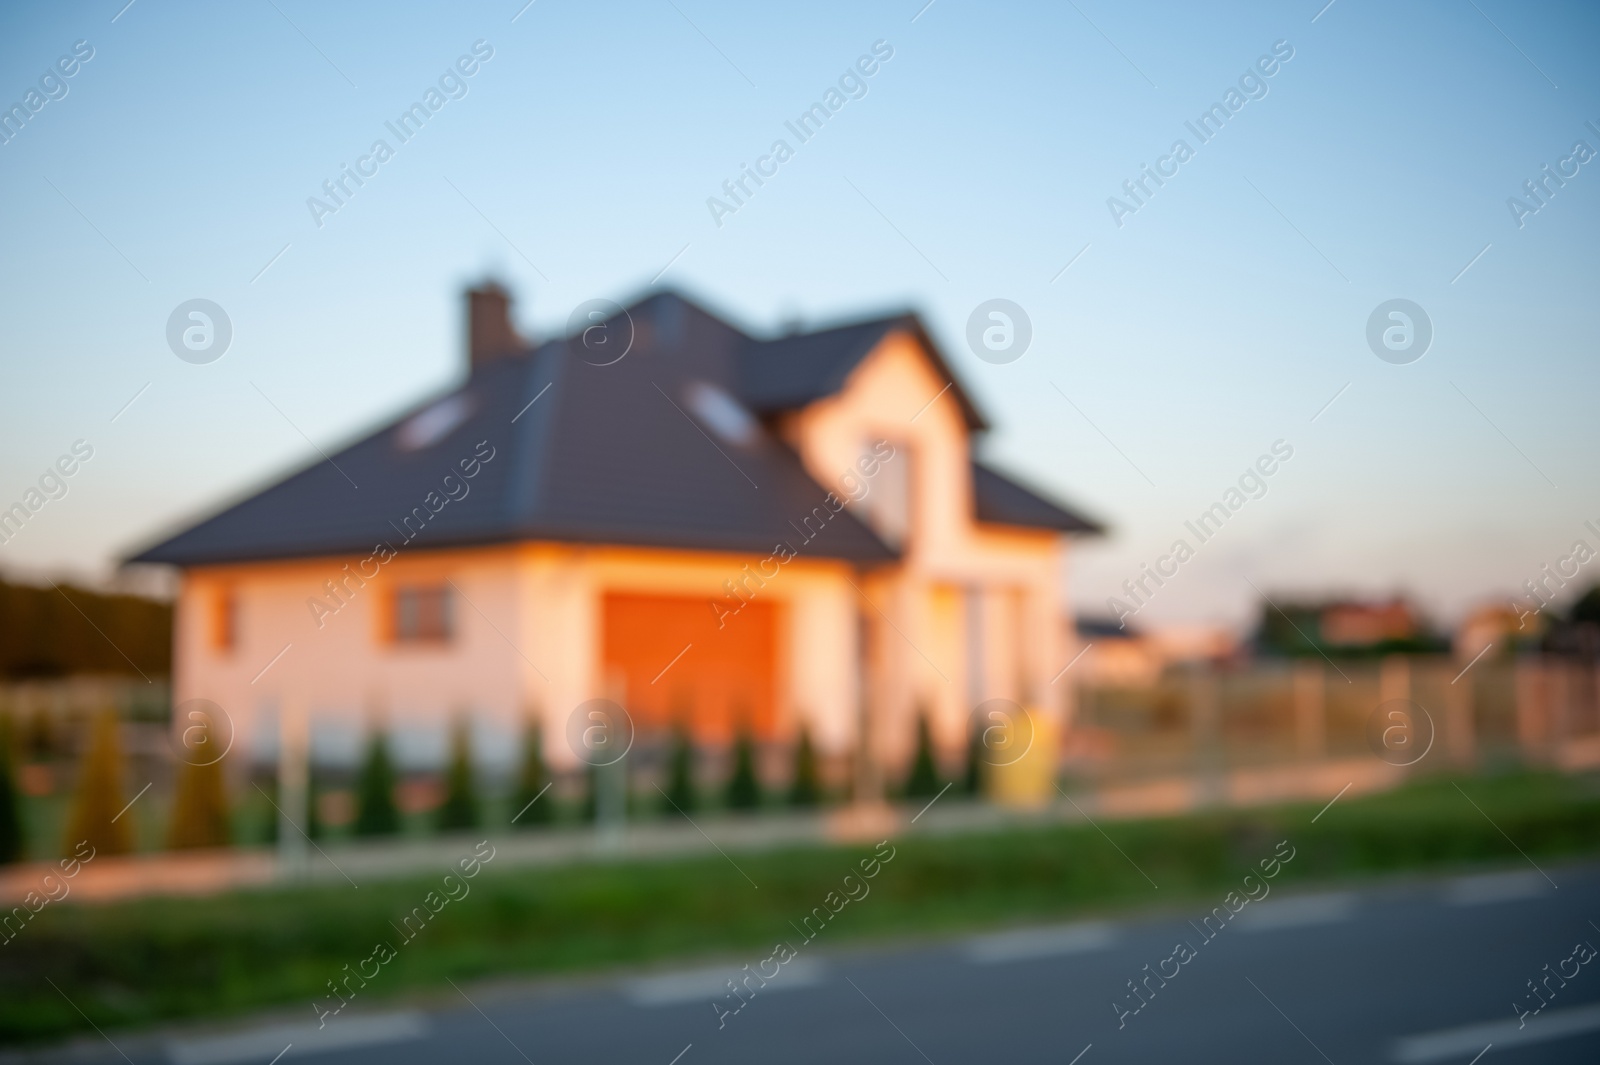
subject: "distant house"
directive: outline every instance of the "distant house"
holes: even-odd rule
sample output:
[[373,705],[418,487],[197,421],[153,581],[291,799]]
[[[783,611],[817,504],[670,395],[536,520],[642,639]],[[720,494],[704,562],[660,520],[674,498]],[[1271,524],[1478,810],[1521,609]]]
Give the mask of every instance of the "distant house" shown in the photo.
[[1319,627],[1323,642],[1330,646],[1341,648],[1366,648],[1383,644],[1415,641],[1424,635],[1424,627],[1420,618],[1409,602],[1399,597],[1379,602],[1350,601],[1330,603],[1322,609]]
[[1290,655],[1335,654],[1359,656],[1398,653],[1435,653],[1447,649],[1447,641],[1432,632],[1420,611],[1409,600],[1398,596],[1380,600],[1338,598],[1314,603],[1262,602],[1255,643],[1265,653]]
[[1070,673],[1078,685],[1093,687],[1147,688],[1155,685],[1169,667],[1191,663],[1218,663],[1234,657],[1239,651],[1238,638],[1225,626],[1200,624],[1172,624],[1144,628],[1097,616],[1079,616],[1070,620],[1069,642],[1081,645],[1082,655]]
[[805,722],[822,752],[843,758],[864,749],[878,765],[905,758],[917,713],[929,712],[939,744],[953,756],[965,745],[968,713],[979,700],[1000,696],[1057,715],[1063,690],[1050,685],[1068,655],[1060,631],[1065,537],[1097,531],[1092,522],[975,459],[974,443],[988,425],[917,318],[909,313],[769,339],[752,337],[676,293],[654,294],[568,337],[528,347],[512,328],[505,291],[489,284],[468,293],[469,372],[464,383],[130,559],[181,567],[175,643],[175,699],[206,697],[226,709],[251,757],[271,758],[285,707],[308,719],[317,742],[353,755],[361,732],[378,716],[400,740],[402,760],[435,757],[452,714],[471,716],[480,758],[507,764],[526,716],[539,715],[552,761],[573,764],[568,719],[586,699],[609,698],[625,706],[642,735],[682,722],[709,744],[747,727],[763,740],[789,740]]
[[1474,660],[1480,655],[1490,653],[1502,656],[1514,650],[1520,645],[1534,645],[1546,630],[1545,620],[1541,615],[1522,614],[1512,605],[1502,603],[1482,604],[1471,611],[1460,621],[1453,636],[1452,647],[1455,656],[1464,661]]

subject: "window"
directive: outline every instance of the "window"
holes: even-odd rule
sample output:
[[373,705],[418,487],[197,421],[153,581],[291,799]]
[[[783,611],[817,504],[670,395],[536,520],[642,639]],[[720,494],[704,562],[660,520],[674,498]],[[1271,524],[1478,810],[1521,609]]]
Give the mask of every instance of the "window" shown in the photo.
[[453,636],[453,614],[450,590],[447,585],[401,587],[396,590],[393,603],[392,633],[396,642],[446,642]]
[[684,391],[684,398],[690,409],[714,434],[725,442],[739,446],[747,446],[757,438],[759,428],[757,422],[742,405],[724,390],[703,382],[694,382]]
[[911,534],[912,514],[912,456],[909,446],[881,441],[864,445],[856,468],[862,473],[866,491],[857,497],[856,506],[868,525],[892,548],[904,548]]
[[458,393],[440,400],[409,419],[398,430],[397,441],[402,449],[408,451],[420,450],[440,441],[461,425],[472,412],[472,403],[467,395]]

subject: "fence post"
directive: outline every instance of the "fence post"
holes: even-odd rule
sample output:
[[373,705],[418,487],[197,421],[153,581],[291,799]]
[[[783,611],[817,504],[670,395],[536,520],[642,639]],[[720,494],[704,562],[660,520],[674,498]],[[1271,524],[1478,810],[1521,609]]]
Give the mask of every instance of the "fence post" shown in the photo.
[[1326,680],[1323,664],[1316,660],[1301,659],[1294,663],[1292,674],[1292,695],[1296,751],[1299,758],[1306,761],[1322,760],[1326,752]]
[[1445,730],[1449,756],[1452,762],[1462,766],[1471,766],[1476,760],[1476,741],[1474,715],[1474,699],[1473,680],[1468,677],[1459,677],[1446,686]]
[[1530,762],[1539,760],[1545,734],[1546,715],[1545,710],[1546,679],[1543,660],[1531,656],[1517,660],[1515,677],[1517,741],[1523,759]]
[[1557,658],[1549,663],[1549,716],[1546,740],[1547,757],[1553,762],[1559,763],[1561,750],[1571,729],[1572,707],[1575,682],[1571,663],[1561,658]]
[[1394,654],[1384,658],[1380,664],[1379,691],[1380,703],[1395,700],[1410,700],[1412,687],[1410,661],[1402,655]]
[[1220,739],[1218,676],[1212,667],[1201,665],[1194,668],[1189,679],[1189,712],[1195,776],[1194,796],[1196,805],[1202,808],[1219,804],[1223,797],[1225,768]]

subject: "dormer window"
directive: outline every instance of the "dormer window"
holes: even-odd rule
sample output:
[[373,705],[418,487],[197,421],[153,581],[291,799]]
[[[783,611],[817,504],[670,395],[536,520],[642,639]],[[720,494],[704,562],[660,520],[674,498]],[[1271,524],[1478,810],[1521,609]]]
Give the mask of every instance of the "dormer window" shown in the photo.
[[471,413],[471,401],[464,393],[457,393],[440,400],[412,417],[399,428],[396,441],[403,450],[414,451],[426,448],[441,440],[461,425]]
[[880,440],[864,444],[856,467],[861,473],[866,489],[854,505],[865,522],[886,544],[897,549],[903,547],[910,536],[912,520],[912,453],[908,446]]
[[756,439],[760,427],[753,416],[735,399],[720,387],[703,382],[694,382],[688,386],[684,393],[685,402],[694,415],[723,442],[737,446],[746,446]]

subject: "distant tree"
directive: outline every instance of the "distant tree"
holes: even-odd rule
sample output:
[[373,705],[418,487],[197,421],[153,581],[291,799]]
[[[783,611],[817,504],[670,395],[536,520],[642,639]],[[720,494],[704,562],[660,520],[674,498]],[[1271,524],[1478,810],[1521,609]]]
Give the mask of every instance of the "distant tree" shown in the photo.
[[102,594],[63,583],[56,587],[13,584],[0,579],[0,675],[15,677],[53,677],[80,673],[168,675],[171,670],[172,605],[136,595]]
[[926,711],[918,715],[916,748],[905,789],[906,796],[912,798],[937,796],[941,787],[936,766],[930,724]]
[[[1253,639],[1256,648],[1262,655],[1288,657],[1309,657],[1380,658],[1388,655],[1437,653],[1448,650],[1448,640],[1427,628],[1423,620],[1408,604],[1397,600],[1387,604],[1333,600],[1300,602],[1263,600]],[[1333,612],[1340,611],[1399,611],[1409,618],[1410,631],[1406,634],[1379,636],[1354,642],[1334,642],[1329,636],[1328,623]]]
[[[230,842],[231,828],[226,799],[222,759],[203,764],[184,762],[179,771],[178,784],[167,837],[167,846],[172,849],[182,849],[226,846]],[[197,745],[202,752],[210,749],[203,741]],[[194,728],[205,728],[209,726],[199,725]]]
[[400,813],[395,800],[396,773],[390,756],[386,733],[380,728],[374,728],[370,738],[357,784],[357,814],[354,831],[357,836],[371,836],[392,835],[400,831],[401,824]]
[[1600,658],[1600,585],[1594,585],[1583,592],[1571,605],[1564,616],[1553,613],[1539,642],[1545,652],[1564,656],[1591,659]]
[[534,828],[548,824],[554,820],[555,809],[553,796],[545,793],[552,781],[542,755],[542,722],[536,714],[530,717],[525,727],[522,762],[513,801],[512,817],[516,818],[515,824],[518,829]]
[[673,730],[669,761],[667,786],[662,803],[663,811],[669,814],[680,813],[687,815],[697,807],[697,795],[695,781],[695,753],[692,737],[686,723],[680,722]]
[[734,810],[753,810],[761,805],[761,788],[756,765],[754,738],[747,728],[742,727],[735,738],[732,770],[726,789],[725,805]]
[[10,714],[2,714],[0,718],[0,865],[21,860],[26,848],[20,798],[16,787],[13,760],[13,723]]
[[437,824],[441,832],[470,828],[480,823],[474,771],[471,755],[470,724],[466,716],[458,717],[452,728],[450,760],[446,775],[446,796],[438,812]]
[[794,750],[794,772],[788,798],[790,805],[798,807],[814,807],[821,802],[821,790],[817,759],[808,724],[802,723],[799,729]]
[[1278,606],[1263,600],[1254,635],[1255,645],[1263,654],[1281,656],[1311,656],[1325,653],[1320,637],[1321,627],[1321,608],[1313,604],[1285,602]]
[[1588,588],[1572,605],[1569,611],[1569,620],[1576,624],[1600,624],[1600,583]]
[[100,710],[95,718],[91,740],[80,769],[77,792],[70,817],[64,847],[70,853],[82,842],[88,842],[98,854],[126,853],[132,850],[131,820],[120,817],[124,810],[121,782],[121,754],[118,717],[114,709]]

